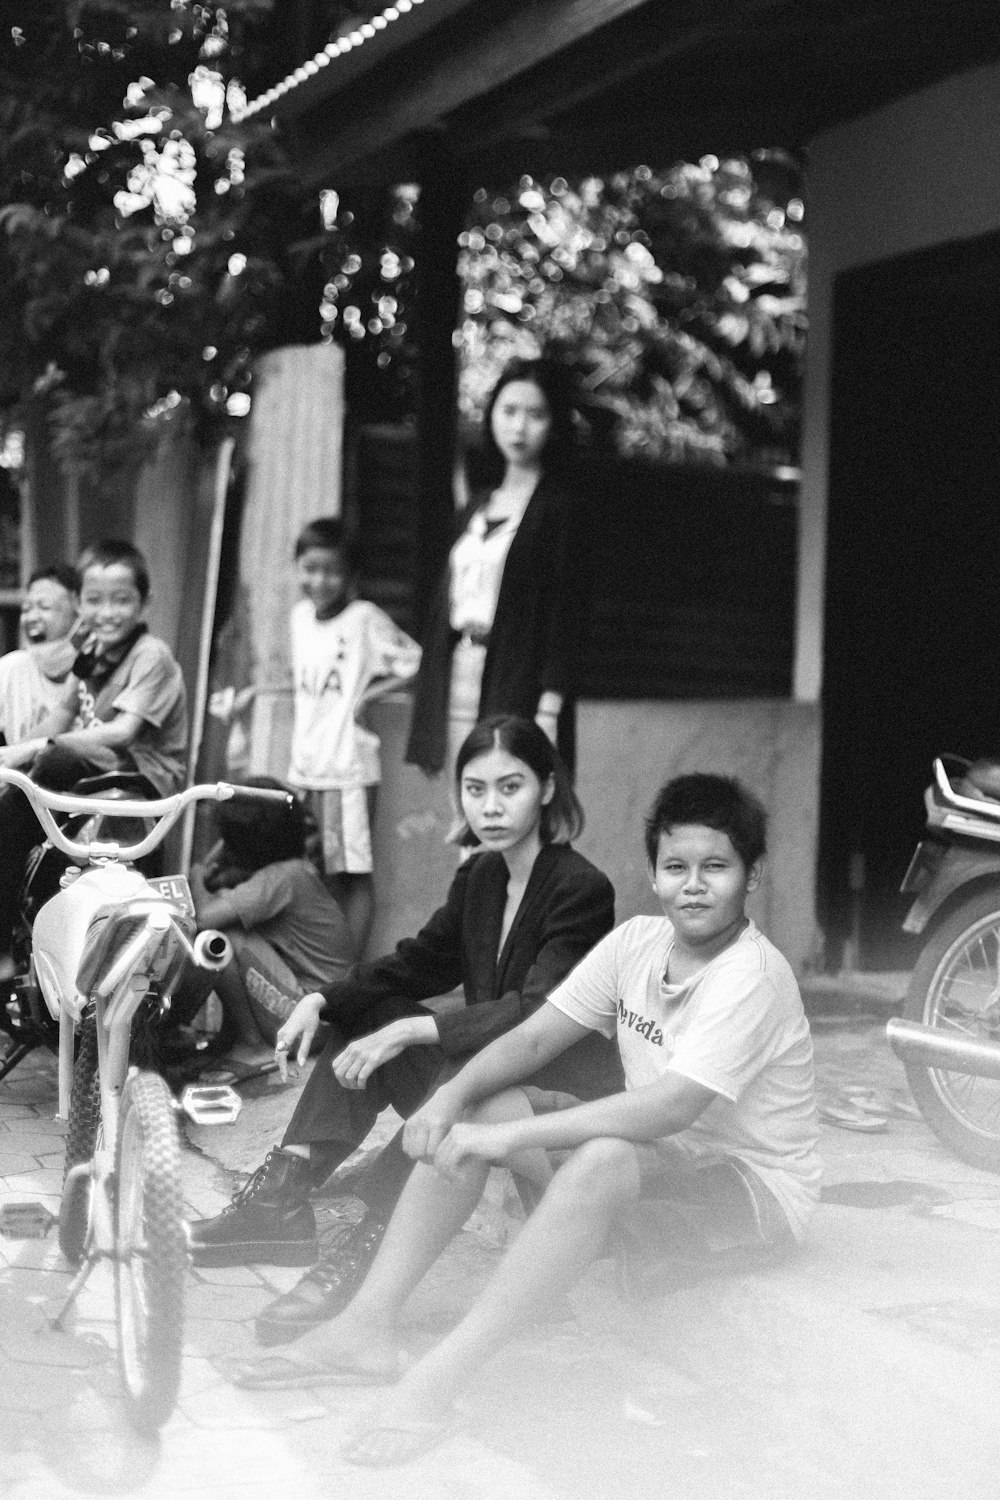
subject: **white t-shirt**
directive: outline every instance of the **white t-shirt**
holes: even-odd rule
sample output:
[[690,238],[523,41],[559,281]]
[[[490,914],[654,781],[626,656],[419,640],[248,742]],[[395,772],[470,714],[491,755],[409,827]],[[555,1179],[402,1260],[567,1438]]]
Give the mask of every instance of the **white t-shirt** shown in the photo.
[[786,959],[751,922],[737,939],[694,977],[680,985],[665,982],[667,960],[675,934],[666,918],[640,916],[627,921],[598,943],[549,997],[550,1003],[580,1024],[618,1040],[628,1090],[653,1084],[670,1070],[700,1083],[718,1095],[692,1124],[670,1140],[696,1158],[735,1157],[746,1163],[778,1200],[797,1238],[802,1235],[820,1194],[821,1164],[818,1156],[812,1043],[795,977]]
[[294,724],[289,782],[310,790],[330,790],[377,784],[381,779],[378,737],[356,721],[359,700],[375,679],[385,677],[410,678],[416,674],[420,661],[420,647],[394,624],[390,617],[373,603],[362,600],[351,602],[333,619],[318,621],[311,601],[303,599],[292,608],[290,620],[294,692]]
[[473,631],[488,634],[493,624],[506,560],[521,518],[519,513],[490,528],[481,510],[472,515],[466,529],[452,547],[449,566],[449,624],[458,632]]
[[0,657],[0,728],[11,746],[31,737],[41,724],[59,708],[69,707],[75,710],[75,697],[71,688],[68,694],[65,673],[62,680],[51,680],[40,667],[38,653],[43,648],[28,647],[14,650]]

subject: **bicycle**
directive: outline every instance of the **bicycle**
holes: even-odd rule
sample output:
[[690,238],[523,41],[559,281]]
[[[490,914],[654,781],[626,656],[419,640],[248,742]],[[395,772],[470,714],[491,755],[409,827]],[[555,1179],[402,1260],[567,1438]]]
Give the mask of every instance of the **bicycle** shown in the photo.
[[[221,932],[196,933],[193,901],[184,876],[145,877],[131,866],[158,846],[188,806],[202,800],[225,801],[236,795],[280,802],[286,793],[221,783],[197,785],[167,798],[144,802],[49,791],[19,771],[0,767],[0,782],[18,788],[28,799],[49,841],[71,859],[57,892],[38,911],[32,929],[30,984],[36,984],[49,1014],[59,1025],[59,1117],[68,1119],[65,1174],[58,1223],[59,1249],[77,1271],[51,1327],[60,1328],[97,1262],[108,1259],[114,1270],[117,1361],[126,1415],[138,1432],[153,1435],[173,1412],[180,1385],[187,1241],[183,1215],[178,1105],[161,1075],[129,1065],[135,1017],[163,1013],[187,963],[219,971],[232,957],[229,942]],[[56,821],[56,813],[145,820],[149,831],[135,843],[72,839]]]

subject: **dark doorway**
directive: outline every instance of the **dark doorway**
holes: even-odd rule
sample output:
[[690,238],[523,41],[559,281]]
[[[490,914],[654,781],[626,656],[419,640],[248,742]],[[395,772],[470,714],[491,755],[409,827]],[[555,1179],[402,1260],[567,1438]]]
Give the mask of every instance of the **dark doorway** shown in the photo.
[[907,903],[897,890],[923,823],[922,795],[934,754],[946,750],[972,755],[1000,750],[1000,234],[891,260],[838,277],[835,288],[820,864],[822,916],[835,963],[851,925],[851,868],[865,887],[854,899],[860,914],[861,962],[871,968],[904,966],[914,954],[898,928]]

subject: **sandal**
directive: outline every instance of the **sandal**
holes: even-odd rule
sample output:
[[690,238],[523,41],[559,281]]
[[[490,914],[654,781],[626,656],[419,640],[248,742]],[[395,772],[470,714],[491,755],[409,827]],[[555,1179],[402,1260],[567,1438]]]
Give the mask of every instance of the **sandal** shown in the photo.
[[368,1467],[388,1467],[409,1463],[431,1451],[454,1435],[460,1426],[457,1414],[453,1412],[439,1419],[431,1420],[388,1418],[381,1422],[376,1421],[345,1439],[341,1446],[341,1456],[352,1464]]
[[843,1129],[864,1133],[885,1133],[888,1129],[888,1119],[885,1115],[879,1114],[858,1106],[848,1104],[843,1106],[831,1105],[821,1106],[818,1111],[820,1120]]
[[258,1390],[278,1390],[303,1388],[325,1385],[357,1386],[390,1384],[400,1377],[398,1371],[384,1373],[341,1365],[294,1359],[286,1356],[275,1355],[256,1359],[238,1359],[219,1361],[217,1366],[231,1383],[243,1389]]

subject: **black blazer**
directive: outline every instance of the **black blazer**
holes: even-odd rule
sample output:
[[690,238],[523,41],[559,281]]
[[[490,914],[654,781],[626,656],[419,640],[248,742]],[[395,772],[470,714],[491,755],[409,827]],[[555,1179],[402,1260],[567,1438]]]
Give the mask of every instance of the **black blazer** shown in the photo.
[[[356,966],[347,977],[322,989],[325,998],[355,1006],[391,996],[421,1001],[445,994],[462,984],[466,1007],[436,1015],[441,1047],[446,1056],[459,1057],[476,1052],[534,1011],[575,965],[614,924],[614,891],[606,876],[567,844],[549,844],[541,848],[502,951],[497,954],[509,878],[503,855],[488,850],[475,853],[457,870],[446,900],[415,937],[402,940],[392,955]],[[616,1047],[595,1032],[565,1053],[564,1077],[545,1083],[589,1098],[621,1086]]]
[[[582,509],[562,482],[544,475],[528,502],[505,563],[485,661],[478,717],[504,712],[534,718],[541,694],[548,689],[569,696],[573,687],[573,666],[581,640],[584,584],[577,563],[581,555]],[[450,626],[450,567],[446,563],[433,598],[424,635],[422,665],[416,681],[411,729],[404,759],[432,773],[443,769],[447,742],[447,713],[452,657],[456,637]],[[456,537],[462,534],[472,514],[487,501],[485,492],[459,516]]]

